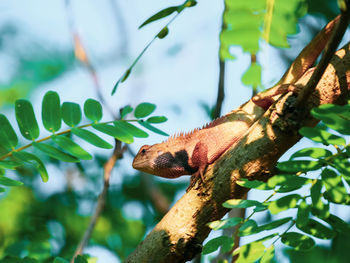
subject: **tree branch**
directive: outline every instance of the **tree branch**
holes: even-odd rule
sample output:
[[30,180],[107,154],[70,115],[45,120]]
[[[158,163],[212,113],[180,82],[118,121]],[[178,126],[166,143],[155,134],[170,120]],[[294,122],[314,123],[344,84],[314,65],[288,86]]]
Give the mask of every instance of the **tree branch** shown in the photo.
[[82,238],[77,247],[71,260],[71,263],[74,263],[74,259],[75,259],[77,255],[82,254],[84,248],[87,244],[93,232],[94,228],[101,213],[105,205],[106,196],[108,191],[109,186],[109,182],[112,170],[115,165],[116,161],[122,157],[123,153],[126,149],[125,147],[121,148],[121,142],[116,139],[116,144],[113,153],[109,159],[104,166],[104,184],[103,189],[101,193],[98,198],[96,208],[94,213],[91,218],[88,226]]
[[[300,110],[294,107],[295,98],[291,92],[283,96],[274,106],[269,108],[261,117],[257,119],[240,141],[230,149],[214,163],[208,166],[205,176],[206,180],[204,184],[199,185],[200,181],[180,199],[139,245],[133,253],[124,262],[184,262],[191,259],[201,251],[201,244],[210,232],[207,222],[221,219],[229,210],[221,206],[225,200],[233,198],[242,198],[249,190],[241,187],[235,183],[239,178],[244,178],[264,180],[272,176],[272,171],[279,157],[284,153],[300,139],[298,129],[303,125],[313,126],[318,122],[308,114],[300,114]],[[331,61],[319,83],[305,105],[308,111],[319,104],[333,103],[340,104],[345,102],[348,98],[348,92],[350,85],[350,55],[349,44],[346,47],[338,51]],[[242,117],[251,118],[260,109],[250,100],[238,109]],[[309,80],[313,70],[308,70],[295,84],[302,89]]]
[[296,107],[300,107],[302,105],[307,101],[309,97],[316,87],[321,78],[325,71],[339,44],[342,39],[345,32],[349,23],[350,17],[350,7],[349,0],[344,1],[345,6],[341,10],[341,14],[339,22],[332,34],[331,38],[327,44],[323,55],[320,61],[307,84],[301,91],[297,99]]

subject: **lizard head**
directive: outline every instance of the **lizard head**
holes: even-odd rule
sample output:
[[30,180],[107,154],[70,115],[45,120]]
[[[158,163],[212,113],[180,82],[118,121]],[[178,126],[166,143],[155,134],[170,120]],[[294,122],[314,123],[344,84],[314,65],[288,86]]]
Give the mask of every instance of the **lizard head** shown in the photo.
[[[188,173],[189,172],[185,171],[183,163],[186,164],[188,163],[188,156],[182,156],[174,157],[167,149],[163,144],[155,144],[151,146],[147,145],[142,146],[135,157],[132,164],[133,168],[141,171],[147,173],[155,175],[162,177],[171,178],[175,178]],[[165,150],[160,150],[165,147]]]
[[132,163],[133,168],[147,173],[154,174],[154,160],[155,160],[157,156],[155,156],[156,152],[152,146],[148,145],[143,145],[139,150]]

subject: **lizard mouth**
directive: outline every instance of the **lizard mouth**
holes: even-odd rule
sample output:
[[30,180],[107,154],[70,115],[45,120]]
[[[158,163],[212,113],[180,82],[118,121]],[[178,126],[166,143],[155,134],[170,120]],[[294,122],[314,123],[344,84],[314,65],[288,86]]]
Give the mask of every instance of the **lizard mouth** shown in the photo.
[[135,169],[142,171],[142,172],[151,173],[151,169],[148,166],[148,161],[144,159],[135,158],[133,161],[132,166]]

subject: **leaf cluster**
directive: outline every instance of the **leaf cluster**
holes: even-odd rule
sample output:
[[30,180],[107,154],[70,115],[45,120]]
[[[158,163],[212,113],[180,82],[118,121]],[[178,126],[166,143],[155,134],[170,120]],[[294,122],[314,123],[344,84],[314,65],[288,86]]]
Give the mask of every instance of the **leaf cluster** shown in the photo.
[[[302,127],[299,132],[305,137],[317,143],[321,143],[325,146],[333,146],[335,151],[320,147],[314,147],[304,148],[292,154],[289,160],[277,163],[278,174],[272,177],[266,182],[244,179],[237,182],[240,186],[260,190],[273,191],[269,198],[264,201],[234,199],[226,201],[223,206],[227,208],[253,208],[253,212],[247,219],[239,218],[231,218],[210,222],[209,227],[215,230],[223,229],[239,225],[238,236],[246,236],[273,230],[275,233],[266,235],[264,241],[278,237],[266,248],[260,239],[234,250],[233,255],[238,255],[238,262],[254,262],[260,258],[260,262],[270,262],[265,259],[273,257],[274,244],[278,240],[297,251],[308,251],[316,245],[315,238],[320,239],[331,240],[339,234],[350,236],[350,225],[337,216],[330,212],[330,205],[350,205],[350,195],[348,191],[350,184],[350,177],[349,148],[344,137],[350,134],[350,103],[343,106],[328,104],[313,109],[311,113],[314,117],[321,120],[321,124],[315,127]],[[273,220],[267,224],[261,225],[251,218],[256,212],[267,211],[273,215],[296,208],[296,217],[284,217]],[[204,254],[213,252],[220,247],[225,251],[230,251],[234,245],[232,237],[219,237],[206,243],[203,250]],[[277,230],[288,223],[290,225],[281,232]],[[279,198],[269,200],[277,194]],[[306,193],[301,196],[300,192]]]
[[[38,152],[45,155],[60,161],[76,163],[82,160],[91,160],[93,156],[81,147],[75,138],[79,138],[97,147],[110,149],[114,147],[98,135],[97,131],[110,136],[120,141],[128,144],[133,142],[135,137],[140,138],[148,137],[148,133],[131,123],[133,122],[138,123],[141,127],[156,133],[166,136],[168,135],[153,125],[167,121],[165,116],[150,116],[156,108],[155,104],[147,103],[141,103],[134,109],[129,106],[125,107],[122,111],[120,120],[105,122],[101,122],[103,115],[102,106],[98,101],[91,99],[87,99],[84,104],[83,110],[85,117],[90,121],[84,125],[80,125],[83,115],[79,104],[71,102],[64,102],[61,104],[59,96],[56,92],[48,91],[43,98],[42,105],[41,115],[43,126],[52,135],[39,139],[40,132],[39,125],[36,118],[32,104],[29,100],[20,99],[15,102],[15,115],[19,130],[24,139],[30,141],[29,144],[19,147],[18,135],[5,115],[0,114],[0,184],[6,186],[17,186],[23,183],[13,180],[5,176],[5,171],[9,169],[16,169],[25,165],[33,166],[39,173],[44,183],[48,180],[48,175],[46,167],[38,154],[29,152],[25,149],[32,147]],[[133,112],[135,120],[125,120],[125,116]],[[68,129],[61,131],[62,121],[67,125]],[[4,191],[4,188],[0,188],[0,191]],[[86,129],[91,127],[93,130]]]

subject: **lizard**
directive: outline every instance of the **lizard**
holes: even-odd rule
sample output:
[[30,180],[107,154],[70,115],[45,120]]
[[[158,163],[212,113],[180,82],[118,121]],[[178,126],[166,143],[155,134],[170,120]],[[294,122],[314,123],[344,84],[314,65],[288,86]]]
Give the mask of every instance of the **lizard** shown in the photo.
[[339,16],[326,25],[306,47],[301,52],[277,84],[271,88],[254,96],[251,100],[225,115],[205,125],[201,128],[197,128],[187,133],[181,133],[172,136],[165,141],[152,145],[145,145],[140,148],[132,163],[133,168],[151,174],[167,178],[175,178],[185,175],[192,175],[192,179],[199,178],[204,182],[204,174],[206,167],[214,162],[228,149],[239,142],[241,137],[247,132],[251,125],[259,119],[262,115],[274,102],[281,95],[289,91],[293,91],[293,86],[302,75],[312,66],[330,38],[332,31],[339,21]]

